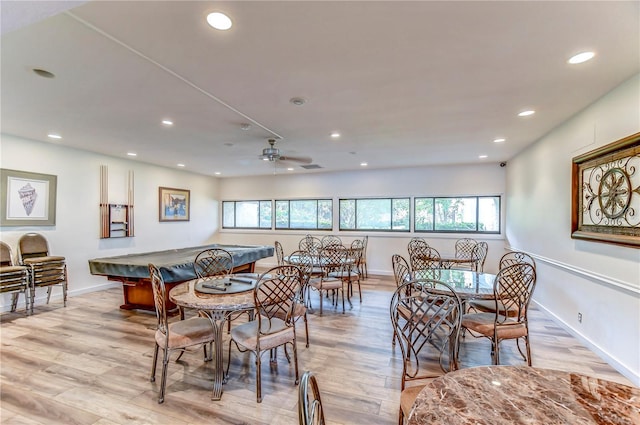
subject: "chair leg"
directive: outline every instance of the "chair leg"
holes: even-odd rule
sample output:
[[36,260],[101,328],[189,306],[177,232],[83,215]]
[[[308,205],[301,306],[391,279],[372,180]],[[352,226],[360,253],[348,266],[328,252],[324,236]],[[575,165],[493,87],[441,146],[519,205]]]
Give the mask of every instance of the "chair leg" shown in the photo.
[[17,307],[19,292],[14,292],[15,293],[12,293],[11,309],[10,311],[14,313]]
[[531,351],[530,346],[530,342],[529,335],[527,335],[525,336],[525,340],[527,355],[527,360],[528,366],[532,366]]
[[297,349],[297,344],[296,339],[294,336],[293,345],[294,364],[295,370],[295,385],[298,385],[299,381],[299,370],[298,366]]
[[32,285],[31,290],[31,296],[30,294],[31,300],[30,306],[31,308],[31,314],[34,314],[35,296],[35,285]]
[[403,408],[399,408],[399,414],[398,425],[403,425],[404,419],[404,415],[402,409]]
[[255,353],[256,355],[256,383],[257,403],[261,403],[262,399],[261,392],[261,357],[260,353]]
[[166,385],[167,373],[168,365],[170,354],[169,350],[165,348],[163,351],[164,352],[163,359],[162,371],[161,380],[161,384],[158,402],[160,404],[164,402],[165,389]]
[[26,315],[28,316],[32,311],[31,300],[29,292],[29,288],[27,288],[24,293],[25,299],[25,303]]
[[52,290],[52,286],[48,286],[47,291],[47,299],[46,303],[49,304]]
[[213,357],[213,346],[212,348],[213,343],[211,341],[209,344],[209,348],[207,351],[207,345],[205,342],[203,345],[204,357],[204,361],[207,362],[212,361]]
[[306,342],[306,348],[310,347],[309,346],[309,334],[308,327],[307,314],[306,311],[303,317],[305,326]]
[[500,364],[499,355],[499,340],[496,340],[494,344],[494,363],[495,365],[499,365]]
[[151,372],[150,379],[151,382],[155,382],[156,369],[158,356],[159,347],[156,342],[154,349],[153,359]]
[[67,274],[67,270],[66,265],[65,263],[64,270],[64,280],[62,285],[63,297],[63,306],[66,307],[67,305],[67,291],[68,285]]

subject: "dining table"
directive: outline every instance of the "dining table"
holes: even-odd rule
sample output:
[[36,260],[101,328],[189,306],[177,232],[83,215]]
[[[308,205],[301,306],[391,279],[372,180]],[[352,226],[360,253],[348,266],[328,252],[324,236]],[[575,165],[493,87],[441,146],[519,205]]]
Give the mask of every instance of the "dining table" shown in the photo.
[[470,256],[460,256],[453,253],[449,253],[445,252],[440,254],[439,262],[440,268],[449,269],[460,266],[465,267],[469,267],[469,269],[474,270],[477,268],[478,259]]
[[490,425],[549,424],[594,425],[614,424],[619,425],[636,425],[640,423],[640,388],[630,386],[578,373],[524,366],[485,366],[457,370],[430,381],[418,394],[408,418],[407,425],[454,425],[485,424]]
[[223,385],[226,381],[223,360],[223,331],[225,323],[229,320],[232,315],[239,314],[243,312],[253,312],[255,307],[254,298],[254,290],[260,277],[258,273],[243,273],[223,276],[199,278],[187,281],[172,288],[169,293],[170,300],[180,307],[196,309],[210,319],[214,330],[214,345],[215,361],[212,400],[220,400],[223,392]]
[[418,279],[422,278],[433,279],[446,283],[457,293],[463,303],[470,299],[495,299],[493,288],[496,275],[488,273],[465,270],[439,268],[441,269],[431,269],[415,270],[411,272],[411,279]]

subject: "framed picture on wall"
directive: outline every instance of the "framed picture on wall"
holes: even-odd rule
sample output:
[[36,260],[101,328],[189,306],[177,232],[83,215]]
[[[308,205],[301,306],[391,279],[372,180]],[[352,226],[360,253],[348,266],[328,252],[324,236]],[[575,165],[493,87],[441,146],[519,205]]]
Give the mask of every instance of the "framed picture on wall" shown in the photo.
[[617,244],[640,248],[640,132],[577,157],[573,158],[572,179],[572,238]]
[[1,196],[0,201],[0,226],[55,226],[57,176],[7,169],[0,169],[0,176],[1,180],[0,189]]
[[163,187],[159,187],[159,222],[180,221],[190,221],[190,190]]

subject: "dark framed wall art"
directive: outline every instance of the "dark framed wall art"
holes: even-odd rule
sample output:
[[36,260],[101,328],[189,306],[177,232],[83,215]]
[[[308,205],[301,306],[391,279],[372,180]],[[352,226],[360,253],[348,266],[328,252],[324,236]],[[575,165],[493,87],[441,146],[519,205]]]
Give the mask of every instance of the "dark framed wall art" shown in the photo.
[[640,132],[574,158],[572,166],[572,238],[616,244],[640,248]]
[[159,189],[159,222],[176,221],[190,221],[190,190],[161,187]]

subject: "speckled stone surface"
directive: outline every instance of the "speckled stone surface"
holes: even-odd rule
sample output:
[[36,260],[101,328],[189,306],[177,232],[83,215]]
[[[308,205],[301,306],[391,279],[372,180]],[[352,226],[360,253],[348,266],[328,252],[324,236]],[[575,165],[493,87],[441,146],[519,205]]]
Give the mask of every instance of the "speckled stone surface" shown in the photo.
[[199,280],[195,279],[176,286],[170,291],[169,296],[170,300],[180,306],[200,310],[224,312],[229,312],[254,308],[253,290],[256,286],[242,283],[231,282],[228,292],[221,292],[213,294],[200,292],[195,289],[195,285]]
[[431,381],[419,394],[408,420],[408,425],[469,425],[496,425],[533,424],[548,425],[557,424],[578,425],[595,424],[640,425],[640,389],[575,373],[527,367],[503,366],[492,366],[462,369]]

